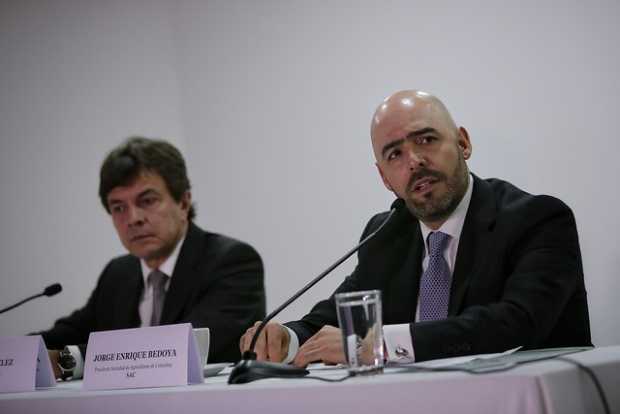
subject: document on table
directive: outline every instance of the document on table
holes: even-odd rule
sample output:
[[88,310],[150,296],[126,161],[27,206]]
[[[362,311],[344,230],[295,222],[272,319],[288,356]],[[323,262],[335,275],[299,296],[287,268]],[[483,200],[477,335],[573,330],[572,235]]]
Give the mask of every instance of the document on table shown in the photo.
[[408,364],[389,364],[392,368],[404,367],[423,370],[431,370],[444,371],[459,370],[477,373],[490,372],[508,369],[521,363],[537,361],[592,349],[592,347],[576,347],[554,348],[520,351],[521,347],[517,347],[501,353],[481,354],[459,357],[440,359]]

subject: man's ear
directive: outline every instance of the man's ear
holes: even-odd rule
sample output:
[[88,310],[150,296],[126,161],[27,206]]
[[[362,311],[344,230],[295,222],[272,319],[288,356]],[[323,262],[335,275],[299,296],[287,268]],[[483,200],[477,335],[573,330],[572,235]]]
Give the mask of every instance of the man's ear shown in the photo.
[[187,212],[191,207],[191,192],[189,191],[185,191],[181,197],[180,203],[181,209]]
[[389,182],[385,176],[378,163],[376,162],[375,164],[383,182],[385,186],[389,191],[394,192],[394,190]]
[[472,147],[468,132],[464,127],[459,127],[458,132],[458,145],[463,155],[463,158],[466,160],[470,158],[472,153]]

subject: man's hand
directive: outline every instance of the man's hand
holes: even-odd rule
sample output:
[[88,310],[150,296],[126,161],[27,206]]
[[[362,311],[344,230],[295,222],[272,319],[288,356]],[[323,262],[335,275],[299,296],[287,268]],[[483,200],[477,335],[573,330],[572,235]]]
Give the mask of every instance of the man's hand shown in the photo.
[[332,326],[326,325],[321,329],[301,346],[293,362],[295,366],[304,367],[315,361],[321,361],[328,365],[341,363],[345,363],[345,357],[343,347],[341,330]]
[[[273,322],[269,322],[264,328],[260,334],[255,346],[254,352],[257,354],[257,360],[262,361],[281,362],[287,357],[290,338],[288,332],[283,325]],[[255,323],[253,327],[249,328],[240,339],[240,347],[241,353],[249,349],[252,339],[257,328],[260,324],[260,321]]]
[[54,374],[55,378],[57,379],[61,377],[61,374],[60,369],[58,364],[60,351],[58,350],[49,350],[48,348],[48,355],[50,359]]

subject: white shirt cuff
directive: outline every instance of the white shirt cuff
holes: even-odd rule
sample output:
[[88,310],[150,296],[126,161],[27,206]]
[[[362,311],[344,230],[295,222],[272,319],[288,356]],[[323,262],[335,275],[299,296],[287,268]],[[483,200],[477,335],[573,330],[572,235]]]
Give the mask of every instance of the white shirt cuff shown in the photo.
[[289,344],[287,356],[285,358],[281,363],[287,364],[293,361],[298,351],[299,347],[299,340],[295,332],[291,329],[285,326],[283,327],[288,331],[289,337]]
[[76,362],[76,366],[74,367],[73,372],[72,379],[81,379],[83,376],[84,359],[82,355],[78,346],[72,345],[68,345],[67,348],[68,350],[74,358]]
[[410,329],[410,324],[400,324],[396,325],[385,325],[383,328],[384,336],[384,340],[386,347],[387,358],[389,362],[400,363],[410,363],[415,362],[415,356]]

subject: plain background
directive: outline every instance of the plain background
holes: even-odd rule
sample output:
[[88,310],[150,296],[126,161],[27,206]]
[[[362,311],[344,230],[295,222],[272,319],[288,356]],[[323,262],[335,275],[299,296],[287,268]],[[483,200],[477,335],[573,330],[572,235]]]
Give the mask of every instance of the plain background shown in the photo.
[[[580,234],[594,341],[598,345],[620,344],[620,326],[616,296],[620,288],[617,236],[619,228],[617,179],[620,174],[618,127],[620,100],[620,2],[611,1],[186,1],[3,0],[0,4],[0,240],[0,307],[4,307],[57,281],[65,286],[62,295],[42,299],[0,317],[0,335],[21,334],[49,327],[57,318],[84,304],[106,262],[124,251],[97,196],[99,166],[107,152],[131,134],[168,138],[186,155],[200,226],[248,241],[256,247],[265,261],[268,310],[272,309],[356,243],[369,216],[388,208],[394,197],[383,186],[374,166],[369,137],[370,116],[383,98],[399,89],[419,88],[434,93],[446,103],[456,122],[469,130],[474,149],[469,168],[481,177],[502,177],[531,192],[558,196],[574,209]],[[313,303],[329,294],[356,263],[353,258],[282,314],[281,321],[300,317]]]

